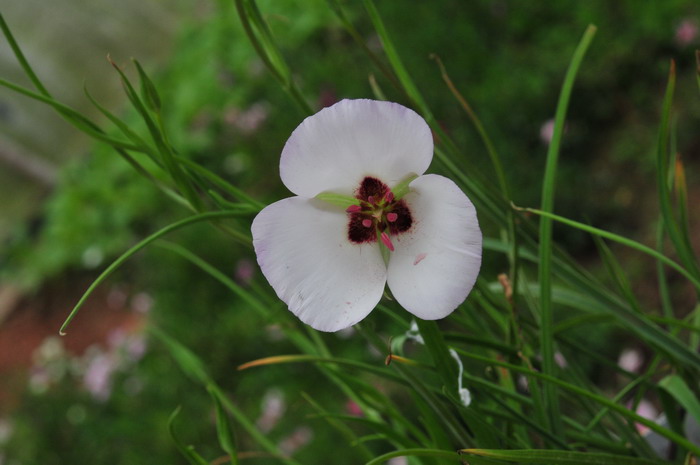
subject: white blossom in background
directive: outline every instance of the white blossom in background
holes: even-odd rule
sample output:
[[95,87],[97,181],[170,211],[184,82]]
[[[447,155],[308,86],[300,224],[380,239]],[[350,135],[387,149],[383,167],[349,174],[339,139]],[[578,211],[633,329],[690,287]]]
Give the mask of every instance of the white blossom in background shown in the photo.
[[312,430],[306,426],[300,426],[294,430],[291,434],[286,437],[279,443],[279,447],[286,456],[290,456],[307,444],[312,440],[314,435]]
[[95,400],[102,402],[106,401],[110,397],[112,390],[112,380],[114,372],[118,369],[116,358],[111,354],[95,348],[95,349],[86,353],[88,360],[87,366],[83,375],[83,384],[86,390],[92,395]]
[[630,372],[634,373],[638,373],[644,362],[644,358],[640,350],[633,348],[625,348],[620,354],[618,360],[618,366],[623,369]]
[[263,398],[261,408],[261,415],[256,422],[256,426],[264,433],[270,432],[277,424],[286,410],[286,402],[283,394],[281,390],[273,388],[266,392]]
[[555,124],[554,119],[549,119],[542,124],[540,128],[540,140],[546,144],[546,146],[550,144],[553,137],[554,129]]
[[408,465],[408,459],[405,457],[395,457],[390,459],[387,463],[387,465]]
[[433,155],[433,139],[428,125],[417,113],[396,103],[367,100],[344,100],[304,120],[293,132],[282,151],[279,173],[283,182],[296,196],[273,203],[259,213],[252,224],[253,242],[259,266],[278,296],[302,321],[321,331],[337,331],[359,322],[377,305],[387,284],[397,302],[416,317],[433,320],[445,317],[464,301],[474,285],[480,268],[482,239],[474,206],[454,182],[442,176],[425,174]]

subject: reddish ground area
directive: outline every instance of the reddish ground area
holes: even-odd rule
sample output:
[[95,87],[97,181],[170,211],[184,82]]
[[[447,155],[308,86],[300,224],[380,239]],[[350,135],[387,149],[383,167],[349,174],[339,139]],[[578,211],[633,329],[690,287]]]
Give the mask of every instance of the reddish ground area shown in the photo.
[[[0,310],[0,315],[4,315],[4,319],[0,319],[0,415],[12,409],[26,388],[28,372],[33,362],[33,355],[36,350],[47,337],[58,335],[59,328],[91,281],[72,277],[65,277],[46,286],[33,296],[22,296],[8,288],[3,289],[5,308]],[[62,337],[63,344],[67,351],[80,356],[90,345],[105,343],[110,332],[118,328],[133,329],[142,323],[143,315],[130,310],[128,306],[128,294],[123,290],[104,287],[91,296],[67,330],[67,335]]]

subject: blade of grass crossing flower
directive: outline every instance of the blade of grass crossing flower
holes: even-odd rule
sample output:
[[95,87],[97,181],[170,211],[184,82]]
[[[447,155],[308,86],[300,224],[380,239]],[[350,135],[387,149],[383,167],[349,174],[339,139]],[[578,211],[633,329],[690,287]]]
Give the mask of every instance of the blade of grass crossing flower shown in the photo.
[[180,452],[191,465],[207,465],[210,463],[203,458],[195,451],[193,446],[185,446],[178,437],[175,432],[175,420],[181,411],[181,407],[177,407],[170,416],[168,422],[168,428],[171,438]]
[[[565,77],[556,110],[553,134],[547,155],[542,190],[541,209],[546,212],[552,212],[554,205],[555,185],[560,146],[570,97],[577,72],[596,31],[596,27],[591,25],[586,30],[580,42],[575,51]],[[540,242],[539,254],[540,314],[540,347],[542,358],[542,371],[548,375],[554,375],[556,370],[553,329],[553,310],[551,302],[552,221],[547,218],[541,218],[539,238]],[[561,430],[560,409],[556,386],[547,383],[544,387],[544,395],[548,416],[549,425],[556,431]]]
[[661,465],[667,462],[619,455],[589,452],[564,451],[548,450],[512,450],[464,449],[459,452],[464,454],[477,455],[508,462],[529,463],[535,463],[541,465],[564,465],[568,464],[573,465]]
[[215,409],[217,435],[221,448],[229,455],[231,465],[237,465],[239,464],[235,438],[233,430],[233,426],[228,415],[224,410],[219,397],[219,392],[210,384],[207,389],[212,398]]
[[209,212],[196,215],[181,220],[163,228],[149,236],[130,248],[108,266],[88,288],[65,320],[59,331],[60,335],[66,335],[65,331],[72,320],[85,302],[98,286],[103,282],[127,260],[136,253],[157,239],[169,233],[185,226],[199,222],[240,216],[242,213],[238,211],[222,211],[220,212]]

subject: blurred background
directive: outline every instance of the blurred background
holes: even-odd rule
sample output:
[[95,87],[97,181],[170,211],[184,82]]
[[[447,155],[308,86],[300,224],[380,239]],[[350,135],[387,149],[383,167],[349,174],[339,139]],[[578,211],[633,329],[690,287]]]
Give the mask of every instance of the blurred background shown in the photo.
[[[262,321],[214,281],[168,251],[153,246],[133,259],[89,300],[66,337],[58,337],[58,327],[85,289],[103,268],[137,240],[187,214],[137,174],[117,154],[82,135],[47,106],[0,87],[0,461],[1,465],[79,463],[103,464],[184,463],[166,432],[167,417],[181,404],[180,435],[207,457],[218,456],[215,432],[208,394],[179,371],[163,348],[146,334],[149,324],[164,329],[204,359],[212,375],[270,438],[303,463],[359,463],[350,455],[337,456],[334,444],[344,439],[324,423],[299,393],[303,391],[330,410],[357,413],[340,392],[314,382],[314,367],[281,367],[244,376],[236,373],[236,365],[263,356],[293,352],[274,321]],[[556,211],[562,214],[653,244],[657,214],[654,157],[661,103],[671,60],[675,60],[678,76],[674,115],[675,143],[686,171],[691,206],[700,201],[700,101],[695,75],[695,50],[700,47],[700,5],[696,0],[545,2],[439,0],[431,2],[376,2],[406,65],[440,122],[470,158],[487,167],[489,159],[468,119],[443,82],[432,54],[439,54],[455,84],[482,119],[504,160],[517,205],[537,206],[543,166],[559,89],[574,48],[588,23],[598,25],[598,33],[580,71],[572,99],[560,163]],[[279,181],[277,166],[282,145],[303,117],[259,61],[243,32],[232,1],[200,0],[121,1],[93,0],[0,0],[0,10],[34,69],[55,98],[109,126],[84,93],[85,88],[100,104],[140,128],[106,55],[135,77],[131,56],[139,60],[159,88],[171,141],[180,153],[204,165],[267,203],[288,195]],[[267,0],[259,3],[307,100],[317,110],[342,98],[373,98],[368,76],[374,76],[390,100],[402,101],[346,32],[325,1]],[[244,286],[263,285],[252,254],[201,224],[174,234],[170,239],[196,252]],[[570,253],[597,270],[597,251],[586,235],[562,228],[554,231]],[[636,289],[652,303],[657,297],[645,283],[654,278],[654,265],[620,250]],[[0,78],[30,87],[4,38],[0,42]],[[350,18],[375,52],[382,48],[361,5],[346,1]],[[363,342],[344,333],[322,336],[339,354],[367,353]],[[486,258],[483,273],[490,281],[506,269],[502,257]],[[628,341],[600,341],[614,358]],[[679,305],[692,299],[688,287],[678,286],[673,295]],[[255,450],[255,444],[241,437],[241,450]],[[248,463],[269,463],[268,459],[250,458]],[[696,208],[690,221],[699,229]]]

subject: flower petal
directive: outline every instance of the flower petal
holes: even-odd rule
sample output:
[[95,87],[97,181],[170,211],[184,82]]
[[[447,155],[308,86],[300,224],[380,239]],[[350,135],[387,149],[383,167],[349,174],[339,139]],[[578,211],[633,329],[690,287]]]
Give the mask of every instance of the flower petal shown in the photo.
[[394,237],[395,251],[391,253],[388,269],[388,284],[396,300],[407,310],[420,318],[431,320],[445,317],[464,301],[474,285],[481,265],[482,237],[474,206],[453,181],[438,175],[424,175],[411,182],[411,192],[404,197],[414,221],[410,230]]
[[295,194],[311,198],[322,192],[331,191],[339,194],[352,195],[366,176],[376,177],[391,187],[411,174],[423,175],[432,160],[433,150],[432,134],[426,122],[414,111],[396,103],[362,99],[358,100],[344,100],[305,119],[294,131],[286,143],[281,156],[280,173],[283,183]]
[[336,331],[351,326],[364,318],[376,305],[382,296],[386,280],[386,268],[377,244],[353,244],[347,238],[348,218],[344,211],[317,200],[293,197],[275,202],[264,209],[257,215],[252,224],[253,243],[259,264],[263,273],[277,294],[300,319],[317,330]]

